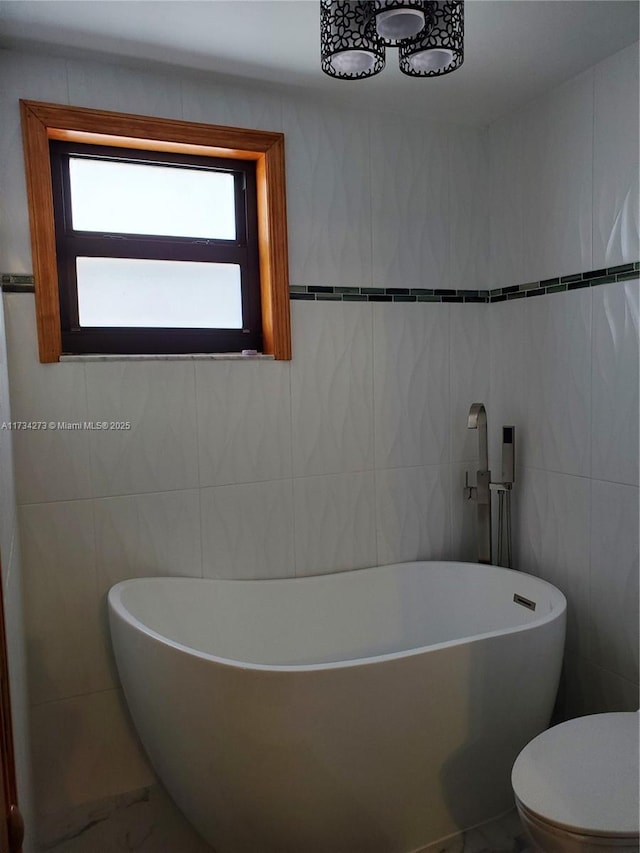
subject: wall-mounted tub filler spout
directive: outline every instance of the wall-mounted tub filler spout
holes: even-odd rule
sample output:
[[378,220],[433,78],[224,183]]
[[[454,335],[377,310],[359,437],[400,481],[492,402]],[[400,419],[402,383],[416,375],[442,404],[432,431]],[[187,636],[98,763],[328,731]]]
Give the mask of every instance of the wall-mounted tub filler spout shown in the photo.
[[476,486],[470,486],[468,480],[468,472],[465,472],[465,495],[467,499],[474,500],[477,506],[477,558],[479,563],[491,563],[492,551],[491,497],[490,489],[491,473],[488,468],[487,422],[485,406],[481,403],[473,403],[470,408],[468,419],[468,429],[478,429],[479,451],[478,469],[476,473]]

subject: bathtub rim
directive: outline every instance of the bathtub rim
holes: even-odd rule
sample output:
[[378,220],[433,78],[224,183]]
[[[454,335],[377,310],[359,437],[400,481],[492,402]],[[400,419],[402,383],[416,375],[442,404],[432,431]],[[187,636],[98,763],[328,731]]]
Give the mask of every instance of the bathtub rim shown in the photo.
[[[281,673],[286,672],[296,673],[367,666],[415,656],[430,651],[434,651],[534,629],[566,616],[567,602],[564,593],[548,581],[528,573],[491,564],[481,564],[464,561],[426,560],[414,560],[380,566],[372,566],[346,571],[340,571],[293,577],[258,579],[228,579],[191,576],[149,576],[127,579],[114,584],[108,591],[108,612],[112,642],[113,634],[111,623],[114,613],[135,629],[166,646],[199,659],[227,667],[244,670]],[[270,583],[288,581],[303,582],[307,580],[370,571],[377,568],[388,568],[431,563],[441,563],[453,566],[468,566],[497,569],[506,573],[531,578],[550,590],[552,607],[549,613],[516,627],[505,628],[432,644],[361,658],[305,664],[271,664],[255,663],[223,657],[199,650],[176,641],[152,629],[132,614],[122,602],[122,592],[128,586],[159,580],[170,583],[196,580],[223,583]]]

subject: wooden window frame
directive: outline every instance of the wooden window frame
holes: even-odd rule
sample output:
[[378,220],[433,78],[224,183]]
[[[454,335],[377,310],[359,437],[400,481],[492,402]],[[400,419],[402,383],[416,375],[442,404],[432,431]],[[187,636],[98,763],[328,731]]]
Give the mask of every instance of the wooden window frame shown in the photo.
[[279,360],[290,360],[291,354],[284,148],[284,134],[119,113],[25,100],[20,100],[34,275],[40,362],[58,362],[62,351],[56,245],[49,143],[51,139],[144,150],[182,153],[242,160],[254,160],[256,164],[260,280],[262,315],[263,351]]

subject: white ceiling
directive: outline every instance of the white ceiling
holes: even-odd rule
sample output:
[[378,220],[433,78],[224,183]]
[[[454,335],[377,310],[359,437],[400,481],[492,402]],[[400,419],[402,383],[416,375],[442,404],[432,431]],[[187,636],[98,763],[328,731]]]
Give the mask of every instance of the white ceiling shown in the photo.
[[123,58],[124,62],[161,62],[275,83],[286,83],[321,92],[356,105],[417,114],[437,120],[484,125],[568,79],[638,39],[639,3],[635,0],[467,0],[465,7],[465,63],[457,72],[439,79],[409,79],[398,71],[396,50],[387,50],[387,66],[379,76],[361,81],[341,81],[326,77],[319,68],[319,0],[117,0],[0,0],[0,46],[17,47],[44,45],[46,50],[76,54],[86,52]]

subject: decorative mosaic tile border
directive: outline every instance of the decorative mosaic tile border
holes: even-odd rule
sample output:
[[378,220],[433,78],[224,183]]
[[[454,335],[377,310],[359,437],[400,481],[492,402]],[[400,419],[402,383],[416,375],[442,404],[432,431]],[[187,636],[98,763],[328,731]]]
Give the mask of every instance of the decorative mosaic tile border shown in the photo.
[[386,288],[311,286],[294,286],[290,287],[290,300],[321,301],[382,302],[424,302],[485,303],[489,301],[489,292],[485,290],[466,290],[411,288]]
[[[294,285],[290,287],[290,299],[308,301],[381,302],[495,303],[515,299],[544,295],[638,278],[640,274],[640,261],[608,268],[489,290],[457,290],[451,289],[342,287]],[[26,274],[1,274],[1,283],[3,292],[34,292],[34,276]]]
[[34,276],[30,274],[7,274],[3,273],[0,280],[3,292],[34,292]]
[[640,261],[614,267],[490,290],[416,289],[402,288],[371,288],[316,286],[291,286],[290,291],[290,300],[321,301],[423,302],[474,303],[492,303],[521,298],[543,295],[637,278],[640,271]]
[[635,262],[608,268],[554,278],[535,282],[495,289],[489,291],[489,301],[492,303],[521,298],[573,290],[638,278],[640,274],[640,262]]

